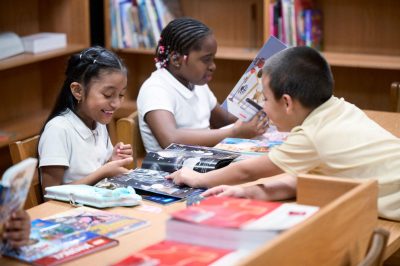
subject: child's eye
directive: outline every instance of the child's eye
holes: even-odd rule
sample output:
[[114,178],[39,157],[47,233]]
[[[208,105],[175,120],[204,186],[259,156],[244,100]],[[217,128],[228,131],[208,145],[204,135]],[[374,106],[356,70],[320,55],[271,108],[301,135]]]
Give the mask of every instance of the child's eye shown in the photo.
[[124,98],[126,96],[124,94],[120,94],[119,97],[120,98]]
[[113,96],[110,94],[104,94],[102,95],[106,98],[111,98]]

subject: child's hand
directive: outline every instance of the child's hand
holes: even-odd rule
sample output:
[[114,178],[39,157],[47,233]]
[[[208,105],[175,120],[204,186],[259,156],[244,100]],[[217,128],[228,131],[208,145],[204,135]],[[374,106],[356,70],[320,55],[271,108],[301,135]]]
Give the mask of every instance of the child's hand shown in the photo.
[[250,139],[254,137],[265,133],[269,126],[269,122],[268,118],[263,111],[259,111],[250,121],[246,122],[245,122],[238,120],[235,123],[233,127],[233,137]]
[[133,160],[132,156],[122,159],[119,159],[111,161],[105,164],[101,167],[102,172],[104,177],[110,177],[128,173],[130,170],[124,167],[126,165],[132,162]]
[[123,159],[130,157],[132,157],[133,153],[132,148],[130,144],[125,144],[121,142],[120,142],[116,144],[113,150],[111,161],[113,161]]
[[166,178],[172,180],[175,184],[180,185],[186,185],[194,188],[201,187],[203,187],[198,182],[201,178],[201,173],[192,170],[185,167],[183,167],[183,168],[165,177]]
[[4,231],[2,236],[7,242],[9,244],[14,248],[22,246],[28,244],[31,226],[30,218],[28,214],[25,210],[18,210],[13,213],[4,225]]
[[204,197],[214,196],[218,196],[233,197],[242,198],[246,197],[245,190],[243,187],[237,186],[220,185],[207,190],[200,195]]

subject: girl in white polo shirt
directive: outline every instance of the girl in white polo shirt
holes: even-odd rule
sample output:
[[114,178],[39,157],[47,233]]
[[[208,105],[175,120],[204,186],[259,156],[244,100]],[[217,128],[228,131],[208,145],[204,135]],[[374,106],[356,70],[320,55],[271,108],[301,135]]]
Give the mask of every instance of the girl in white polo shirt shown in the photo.
[[[217,49],[217,43],[211,30],[201,22],[190,18],[179,18],[172,21],[163,29],[156,51],[156,64],[158,68],[144,83],[141,88],[137,99],[139,118],[139,123],[144,145],[147,151],[154,151],[162,149],[172,143],[192,144],[207,146],[213,146],[226,137],[250,138],[264,133],[266,129],[265,118],[260,119],[261,113],[257,114],[249,123],[236,122],[236,118],[220,107],[216,98],[207,85],[211,79],[216,67],[214,60]],[[220,129],[221,127],[235,122],[233,127]]]
[[66,78],[54,107],[43,128],[39,143],[39,164],[41,175],[42,187],[64,184],[93,184],[106,177],[122,174],[128,171],[124,166],[133,160],[131,146],[119,143],[113,148],[105,125],[111,121],[113,114],[120,106],[125,94],[127,82],[127,73],[126,68],[120,59],[112,52],[101,47],[92,47],[70,57],[65,74]]

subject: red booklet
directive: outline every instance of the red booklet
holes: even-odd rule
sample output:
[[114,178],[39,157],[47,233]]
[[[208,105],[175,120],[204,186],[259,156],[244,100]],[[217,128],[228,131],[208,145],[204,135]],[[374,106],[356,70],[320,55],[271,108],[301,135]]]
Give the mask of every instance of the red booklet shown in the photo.
[[186,265],[184,266],[194,265],[198,266],[209,265],[217,261],[230,254],[231,254],[232,250],[187,244],[173,241],[163,241],[150,246],[138,252],[133,254],[112,265],[115,266],[123,266],[164,265]]
[[319,208],[314,206],[302,205],[291,203],[270,202],[239,198],[217,197],[209,197],[200,202],[200,204],[191,206],[185,209],[172,213],[172,219],[167,221],[167,239],[201,245],[205,245],[233,249],[250,249],[255,248],[276,236],[281,232],[290,228],[303,221],[316,212]]

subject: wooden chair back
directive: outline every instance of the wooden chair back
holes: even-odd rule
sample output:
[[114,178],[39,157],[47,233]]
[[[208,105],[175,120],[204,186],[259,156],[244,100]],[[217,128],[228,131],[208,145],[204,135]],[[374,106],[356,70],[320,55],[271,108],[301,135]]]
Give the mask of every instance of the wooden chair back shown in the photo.
[[383,265],[385,249],[389,238],[390,232],[382,228],[376,228],[373,232],[370,241],[369,247],[367,253],[365,257],[358,265],[359,266],[381,266]]
[[390,97],[391,111],[396,112],[400,112],[400,82],[392,82],[391,84],[390,93]]
[[[13,165],[29,157],[38,158],[38,147],[39,135],[20,141],[18,141],[9,144],[9,148],[12,161]],[[24,208],[28,209],[35,206],[40,204],[43,202],[43,198],[41,186],[39,178],[39,174],[37,170],[32,180],[32,181],[26,201]]]
[[125,144],[130,144],[132,145],[134,160],[132,164],[127,167],[133,169],[137,167],[139,162],[143,159],[146,153],[142,140],[139,127],[138,116],[138,112],[136,111],[124,118],[120,118],[117,122],[117,138],[118,142],[122,141]]
[[364,110],[368,117],[375,121],[377,123],[395,136],[400,137],[400,113],[394,112],[375,111],[371,110]]

